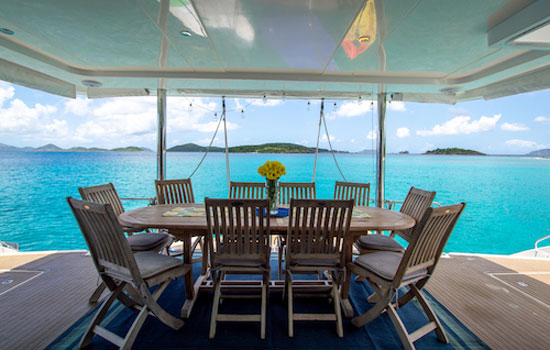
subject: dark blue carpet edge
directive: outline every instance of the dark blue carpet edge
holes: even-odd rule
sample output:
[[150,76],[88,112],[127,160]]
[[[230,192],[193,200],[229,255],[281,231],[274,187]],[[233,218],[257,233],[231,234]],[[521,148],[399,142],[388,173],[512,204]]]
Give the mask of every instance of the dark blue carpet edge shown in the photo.
[[[271,293],[268,306],[268,319],[266,341],[259,340],[259,326],[251,323],[246,333],[239,335],[234,333],[242,333],[247,324],[236,324],[219,323],[215,340],[208,340],[208,323],[211,307],[211,293],[201,293],[192,313],[191,319],[185,321],[184,327],[179,331],[174,331],[151,316],[147,319],[134,344],[134,349],[155,347],[159,349],[180,348],[244,349],[251,348],[279,349],[300,348],[330,349],[334,348],[359,349],[390,349],[402,347],[398,336],[388,316],[384,314],[360,329],[353,327],[348,319],[344,319],[344,339],[338,338],[334,329],[333,322],[295,322],[295,338],[287,338],[286,315],[281,315],[281,307],[286,314],[286,303],[282,302],[279,293]],[[433,332],[415,342],[417,349],[490,349],[428,292],[424,291],[426,297],[438,316],[450,340],[449,345],[438,342]],[[81,337],[99,306],[96,306],[51,343],[45,349],[77,349]],[[136,315],[115,301],[102,325],[108,324],[108,328],[116,330],[118,334],[124,334]],[[415,301],[398,310],[403,321],[411,332],[428,321]],[[365,302],[364,296],[371,294],[372,290],[367,282],[353,282],[349,296],[361,296],[353,298],[354,310],[355,314],[364,312],[374,305]],[[183,279],[178,279],[169,286],[158,302],[176,317],[185,299],[184,295],[177,301],[169,300],[170,308],[163,298],[172,291],[179,290],[176,295],[180,294],[184,291]],[[115,347],[96,335],[90,349],[111,349]],[[186,327],[198,328],[192,321],[199,312],[203,327],[186,332]],[[278,322],[282,318],[276,316],[284,316],[276,330],[271,330],[270,318],[277,318]],[[166,339],[174,337],[175,344],[167,343]],[[194,264],[194,271],[199,272],[200,264]],[[181,331],[193,335],[182,338]],[[159,332],[146,331],[153,328]],[[313,325],[322,325],[321,329]],[[209,306],[205,311],[205,303]],[[187,342],[191,337],[194,341]],[[301,298],[296,303],[302,303]],[[271,264],[276,267],[276,263]]]

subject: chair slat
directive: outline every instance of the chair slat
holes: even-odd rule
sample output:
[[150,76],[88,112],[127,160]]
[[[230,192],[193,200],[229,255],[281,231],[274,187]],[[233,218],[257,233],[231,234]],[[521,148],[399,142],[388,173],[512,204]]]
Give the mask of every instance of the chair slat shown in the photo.
[[370,183],[364,183],[342,182],[336,181],[335,184],[334,199],[340,200],[344,200],[353,199],[356,206],[369,206],[370,187]]
[[175,180],[155,180],[155,186],[157,195],[158,203],[162,205],[163,204],[178,204],[195,203],[193,191],[191,181],[190,179],[179,179]]

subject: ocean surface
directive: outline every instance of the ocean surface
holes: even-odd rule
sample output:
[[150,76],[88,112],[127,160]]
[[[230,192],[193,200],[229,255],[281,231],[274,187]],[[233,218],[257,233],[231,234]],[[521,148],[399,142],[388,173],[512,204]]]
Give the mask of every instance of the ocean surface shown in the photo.
[[[396,155],[388,155],[386,161],[386,199],[403,200],[411,186],[437,191],[436,202],[446,205],[464,201],[467,205],[444,251],[508,254],[532,248],[537,239],[550,234],[550,160],[518,157]],[[86,245],[65,200],[68,195],[79,198],[78,187],[113,182],[121,197],[151,197],[155,196],[156,158],[155,153],[91,152],[87,153],[55,152],[0,152],[0,241],[18,242],[22,251],[85,249]],[[267,160],[280,160],[287,168],[287,174],[280,181],[308,182],[312,180],[314,156],[310,154],[230,154],[230,168],[233,181],[264,181],[255,170]],[[225,157],[219,153],[209,155],[192,179],[196,202],[203,202],[204,197],[227,197]],[[375,155],[338,154],[337,159],[348,182],[371,182],[371,199],[376,195]],[[319,155],[316,178],[317,198],[333,198],[334,180],[342,180],[330,154]],[[167,153],[167,178],[187,178],[201,159],[202,153]],[[148,202],[124,201],[126,211],[144,205]]]

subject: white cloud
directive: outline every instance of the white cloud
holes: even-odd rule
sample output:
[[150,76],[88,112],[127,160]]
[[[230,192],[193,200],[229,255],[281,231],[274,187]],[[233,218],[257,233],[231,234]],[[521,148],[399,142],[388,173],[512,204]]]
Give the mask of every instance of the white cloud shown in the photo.
[[[110,99],[93,109],[91,113],[94,117],[79,126],[75,133],[75,140],[92,143],[97,141],[112,140],[117,144],[123,139],[125,144],[134,144],[138,145],[156,138],[157,109],[155,97],[123,97]],[[189,100],[185,98],[169,97],[167,101],[167,132],[190,131],[196,131],[210,133],[214,131],[217,125],[217,121],[212,121],[211,117],[217,106],[215,102],[207,103],[199,98]],[[239,125],[229,122],[227,124],[228,130],[236,129]],[[193,110],[188,109],[191,101]]]
[[372,140],[376,139],[377,137],[377,132],[375,130],[371,130],[366,137],[367,139]]
[[7,83],[0,81],[0,107],[2,107],[4,102],[13,98],[15,90],[13,86]]
[[506,122],[502,124],[501,125],[501,129],[505,131],[525,131],[530,129],[525,125],[520,123],[510,123]]
[[501,117],[501,114],[497,114],[491,117],[482,116],[479,120],[470,121],[471,117],[469,116],[458,116],[440,125],[436,125],[430,130],[419,130],[415,133],[420,136],[447,135],[469,134],[487,131],[495,128],[496,124]]
[[406,111],[405,103],[401,101],[392,101],[392,102],[387,104],[387,108],[392,111],[397,111],[402,112]]
[[88,114],[90,111],[89,106],[91,102],[91,100],[84,98],[77,97],[76,99],[71,99],[66,102],[64,112],[67,113],[71,113],[76,115],[81,116]]
[[[0,108],[0,133],[16,133],[24,137],[31,135],[42,135],[46,138],[50,138],[55,137],[57,132],[66,130],[66,122],[53,119],[52,116],[58,109],[54,106],[37,104],[33,107],[28,106],[22,101],[18,99],[12,99],[5,108]],[[7,100],[14,96],[9,89],[0,89],[0,95]],[[66,135],[63,133],[58,136]]]
[[272,107],[277,106],[283,103],[284,102],[280,99],[266,99],[265,102],[262,98],[258,99],[245,99],[246,105],[268,107]]
[[[322,142],[327,142],[328,140],[327,136],[325,135],[327,134],[324,134],[321,139]],[[337,138],[331,135],[330,137],[330,141],[333,142],[338,141]]]
[[550,117],[538,116],[534,119],[537,122],[550,122]]
[[351,118],[359,116],[371,111],[370,110],[370,103],[362,103],[360,104],[356,102],[346,102],[338,107],[336,111],[329,113],[326,119],[347,118]]
[[546,145],[540,144],[534,141],[516,139],[512,139],[505,142],[506,145],[512,147],[516,148],[531,149],[538,149],[549,148],[550,146]]
[[398,128],[396,132],[396,136],[399,138],[404,138],[410,136],[410,130],[408,128],[404,127],[400,128]]

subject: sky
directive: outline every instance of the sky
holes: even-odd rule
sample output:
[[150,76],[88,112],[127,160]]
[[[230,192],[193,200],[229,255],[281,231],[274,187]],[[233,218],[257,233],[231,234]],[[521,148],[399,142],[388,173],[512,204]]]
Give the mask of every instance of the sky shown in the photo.
[[[437,148],[457,147],[476,150],[488,154],[524,154],[534,150],[550,148],[550,89],[522,94],[486,101],[461,102],[455,105],[392,102],[387,104],[386,125],[387,153],[403,152],[420,153]],[[82,146],[108,148],[135,146],[156,149],[156,97],[137,97],[89,99],[83,96],[70,99],[0,81],[0,143],[21,147],[38,147],[51,143],[63,148]],[[229,146],[275,142],[290,142],[315,147],[317,139],[320,105],[318,100],[266,100],[256,99],[227,99],[227,129]],[[322,130],[320,147],[327,149],[329,137],[334,149],[352,152],[376,148],[377,111],[376,102],[351,100],[343,101],[325,100],[325,115],[329,136]],[[212,138],[221,114],[221,98],[167,97],[167,147],[188,143],[208,145]],[[221,126],[213,144],[217,146],[224,146],[223,128]]]

